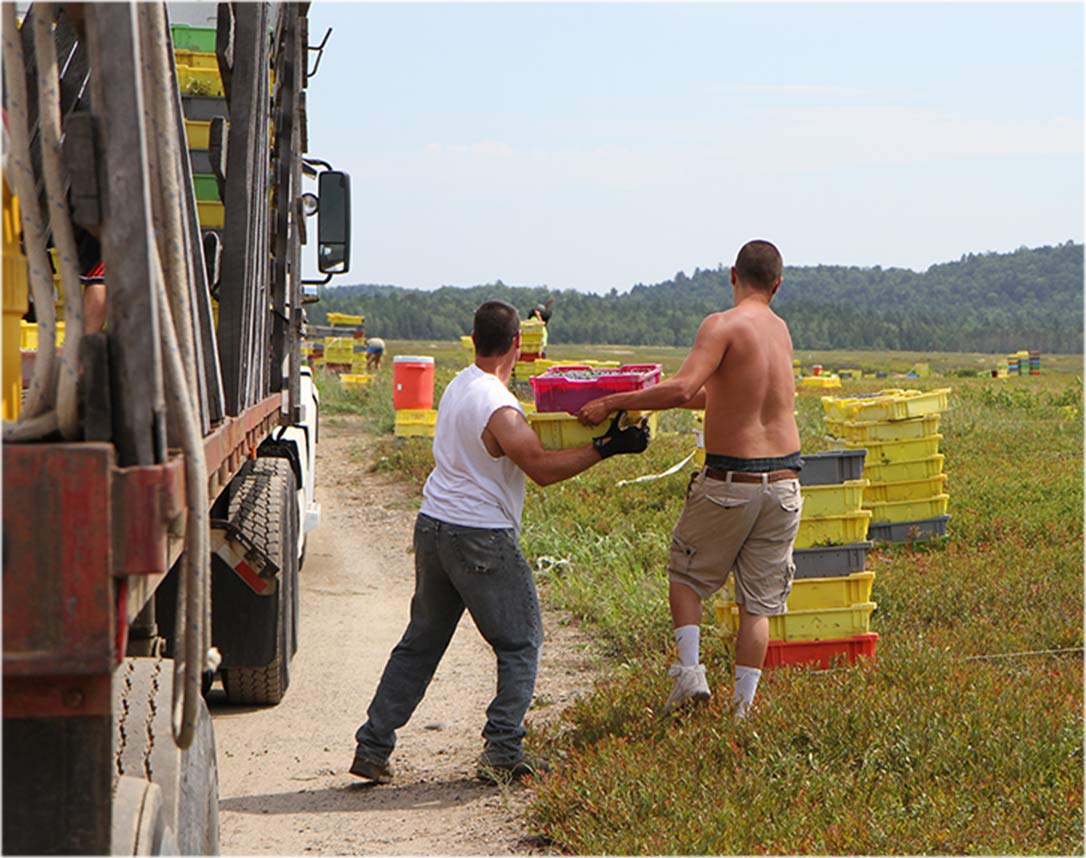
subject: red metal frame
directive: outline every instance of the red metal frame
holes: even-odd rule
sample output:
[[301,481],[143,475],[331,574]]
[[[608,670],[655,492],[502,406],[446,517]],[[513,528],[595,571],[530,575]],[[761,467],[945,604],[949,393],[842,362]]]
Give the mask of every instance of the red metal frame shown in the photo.
[[[181,554],[185,520],[185,484],[182,455],[173,453],[165,464],[118,469],[112,444],[101,443],[3,445],[3,717],[39,717],[110,712],[110,676],[123,653],[124,629]],[[278,422],[282,395],[276,392],[234,419],[229,417],[204,440],[212,501]]]

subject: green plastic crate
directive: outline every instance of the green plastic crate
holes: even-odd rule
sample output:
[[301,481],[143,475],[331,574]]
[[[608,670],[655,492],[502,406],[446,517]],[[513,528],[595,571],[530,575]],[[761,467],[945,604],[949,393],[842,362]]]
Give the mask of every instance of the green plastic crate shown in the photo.
[[217,202],[221,201],[218,187],[215,175],[193,174],[193,181],[196,197],[198,201],[210,201]]
[[216,27],[202,27],[181,23],[177,23],[170,26],[174,50],[205,52],[215,52]]

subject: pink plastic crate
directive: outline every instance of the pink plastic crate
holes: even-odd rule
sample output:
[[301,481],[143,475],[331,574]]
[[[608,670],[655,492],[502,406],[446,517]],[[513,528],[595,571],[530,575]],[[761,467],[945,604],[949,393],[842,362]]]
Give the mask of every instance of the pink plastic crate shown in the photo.
[[[558,365],[550,367],[546,372],[530,379],[538,412],[562,412],[575,413],[586,403],[596,398],[613,393],[641,390],[658,383],[661,376],[661,364],[645,365],[625,365],[615,368],[590,367],[583,365]],[[592,373],[592,377],[580,378],[568,378],[563,374],[571,371]]]

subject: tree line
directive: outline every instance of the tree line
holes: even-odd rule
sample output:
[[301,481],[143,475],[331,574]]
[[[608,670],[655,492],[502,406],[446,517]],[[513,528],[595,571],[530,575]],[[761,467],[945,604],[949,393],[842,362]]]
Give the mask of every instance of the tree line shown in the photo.
[[[907,269],[824,265],[785,268],[783,283],[773,308],[788,321],[796,349],[854,349],[1004,353],[1026,347],[1050,353],[1077,353],[1083,350],[1083,245],[1069,241],[1061,245],[1019,249],[1010,253],[969,254],[918,273]],[[321,287],[319,303],[308,308],[309,321],[322,324],[328,311],[365,315],[367,334],[395,339],[453,340],[470,331],[473,311],[482,301],[497,298],[511,302],[524,314],[551,294],[556,298],[548,331],[551,343],[689,346],[704,315],[732,306],[728,266],[679,273],[664,283],[634,285],[629,292],[597,294],[495,283],[466,287],[446,286],[430,291],[383,285]]]

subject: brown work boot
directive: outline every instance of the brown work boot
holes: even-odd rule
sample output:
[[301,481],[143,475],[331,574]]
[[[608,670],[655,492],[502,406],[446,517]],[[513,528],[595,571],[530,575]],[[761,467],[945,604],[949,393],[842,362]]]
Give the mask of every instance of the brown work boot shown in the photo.
[[349,769],[350,773],[378,784],[389,783],[393,777],[393,772],[387,760],[382,762],[366,754],[360,747],[356,751],[352,764]]

